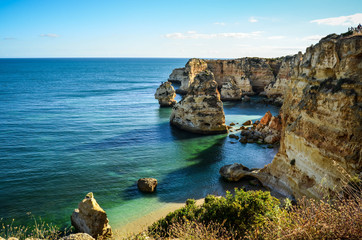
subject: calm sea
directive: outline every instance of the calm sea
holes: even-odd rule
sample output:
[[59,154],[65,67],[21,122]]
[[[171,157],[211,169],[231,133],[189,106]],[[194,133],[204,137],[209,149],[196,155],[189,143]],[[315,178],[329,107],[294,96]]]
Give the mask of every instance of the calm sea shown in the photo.
[[[112,226],[120,226],[170,202],[183,202],[188,198],[201,198],[211,193],[222,194],[229,185],[220,179],[218,172],[222,165],[239,162],[249,167],[262,167],[271,161],[278,149],[269,149],[257,144],[230,144],[232,140],[225,135],[205,136],[191,134],[169,127],[170,108],[159,108],[158,102],[154,98],[155,91],[162,81],[166,81],[173,68],[184,66],[188,59],[132,59],[128,58],[110,59],[96,59],[0,59],[0,218],[13,218],[21,222],[27,222],[30,214],[61,225],[69,225],[71,213],[88,192],[93,192],[98,202],[107,212]],[[224,107],[227,123],[259,119],[270,109],[274,115],[278,112],[278,108],[252,103],[239,103],[225,102]],[[138,191],[136,184],[137,180],[143,177],[153,177],[158,179],[159,185],[155,194],[143,194]]]

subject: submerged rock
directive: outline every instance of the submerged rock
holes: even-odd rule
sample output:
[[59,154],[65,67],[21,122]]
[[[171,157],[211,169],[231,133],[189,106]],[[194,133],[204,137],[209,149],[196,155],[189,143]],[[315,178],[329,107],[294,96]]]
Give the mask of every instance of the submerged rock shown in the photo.
[[217,89],[217,84],[214,79],[214,75],[209,71],[204,71],[196,76],[188,91],[187,95],[178,103],[174,107],[170,119],[170,123],[175,126],[187,131],[204,134],[216,134],[225,133],[228,131],[225,122],[225,117],[223,109],[223,105],[220,99],[220,95]]
[[101,239],[107,238],[112,236],[112,232],[106,212],[101,208],[95,199],[92,193],[88,193],[84,199],[79,204],[77,209],[75,209],[71,217],[71,222],[77,232],[86,233],[90,235],[94,238]]
[[176,105],[176,101],[174,98],[176,97],[176,93],[171,83],[172,82],[163,82],[157,89],[155,95],[155,99],[158,99],[159,103],[161,107],[169,107],[174,105],[175,103]]
[[145,192],[154,192],[158,184],[157,179],[153,178],[142,178],[138,180],[138,184],[137,184],[140,191]]

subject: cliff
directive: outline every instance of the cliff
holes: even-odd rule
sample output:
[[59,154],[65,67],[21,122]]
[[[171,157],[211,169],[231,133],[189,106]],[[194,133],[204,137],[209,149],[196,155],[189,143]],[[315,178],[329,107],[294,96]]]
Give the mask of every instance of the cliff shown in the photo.
[[277,187],[286,193],[299,197],[304,195],[319,198],[322,194],[336,192],[351,176],[361,173],[362,165],[362,144],[361,110],[362,104],[361,100],[362,84],[362,36],[346,37],[333,34],[324,38],[317,44],[308,48],[303,55],[299,54],[293,57],[285,67],[292,69],[286,76],[290,75],[290,80],[285,82],[285,87],[284,103],[281,109],[282,125],[282,132],[280,149],[273,162],[259,172],[269,175],[265,180],[268,185]]
[[215,82],[214,75],[209,71],[203,71],[195,77],[193,82],[190,86],[187,95],[178,103],[174,107],[170,119],[171,124],[187,131],[204,134],[214,134],[225,133],[227,132],[227,128],[225,124],[225,117],[223,109],[223,105],[220,99],[220,95],[217,89],[217,83]]
[[203,71],[208,70],[214,74],[219,89],[222,93],[225,92],[225,96],[221,93],[221,99],[230,100],[228,99],[234,100],[241,99],[240,94],[247,95],[263,92],[265,87],[270,83],[274,81],[283,59],[245,58],[230,60],[210,60],[196,59],[194,58],[189,60],[185,66],[185,68],[181,68],[175,69],[169,77],[169,81],[177,81],[181,83],[180,89],[177,92],[185,94],[197,74]]
[[302,196],[321,198],[327,194],[337,194],[352,176],[359,175],[361,178],[362,162],[362,117],[362,36],[345,37],[333,34],[324,38],[317,44],[308,48],[304,54],[300,53],[292,57],[284,59],[278,75],[280,89],[284,91],[284,102],[280,112],[282,124],[280,147],[279,151],[271,163],[262,169],[250,171],[241,165],[236,164],[223,167],[219,172],[228,179],[236,179],[246,176],[252,176],[261,180],[263,184],[278,190],[286,195],[298,198]]

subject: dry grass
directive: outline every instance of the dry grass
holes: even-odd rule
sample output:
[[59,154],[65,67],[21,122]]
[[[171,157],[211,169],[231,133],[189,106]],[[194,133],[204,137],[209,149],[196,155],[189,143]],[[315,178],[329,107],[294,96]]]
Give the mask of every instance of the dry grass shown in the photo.
[[37,219],[33,216],[32,218],[34,222],[31,226],[16,225],[14,218],[10,223],[6,223],[0,218],[0,237],[7,239],[11,237],[17,238],[21,240],[28,238],[41,239],[50,239],[48,240],[59,239],[62,235],[63,237],[68,230],[60,231],[58,227],[52,224],[48,224],[44,222],[41,218]]
[[198,222],[193,222],[188,221],[181,223],[176,223],[171,226],[169,230],[169,234],[170,238],[175,239],[173,238],[182,239],[200,239],[211,240],[215,239],[228,240],[238,239],[237,233],[229,230],[224,227],[223,224],[213,223],[205,224]]
[[283,215],[276,221],[270,222],[264,229],[253,232],[249,236],[250,239],[362,239],[362,210],[361,199],[349,199],[337,200],[332,202],[318,201],[304,198],[299,200],[297,206],[293,206]]
[[282,240],[307,239],[362,239],[362,202],[361,197],[362,191],[362,184],[359,178],[354,177],[343,187],[343,191],[339,196],[334,194],[334,197],[322,200],[318,200],[303,198],[297,201],[297,205],[293,206],[290,204],[286,207],[284,212],[274,221],[269,221],[267,225],[262,229],[258,229],[248,234],[247,239],[278,239]]

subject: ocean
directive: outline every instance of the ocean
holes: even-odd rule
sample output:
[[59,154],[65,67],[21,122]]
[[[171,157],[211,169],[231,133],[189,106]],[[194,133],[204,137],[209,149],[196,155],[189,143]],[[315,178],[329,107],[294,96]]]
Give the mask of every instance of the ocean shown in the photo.
[[[31,216],[40,217],[44,220],[62,226],[70,225],[70,215],[87,193],[92,191],[100,206],[106,210],[112,227],[121,226],[165,205],[174,202],[184,202],[188,198],[201,198],[209,194],[223,194],[231,185],[220,178],[218,171],[223,165],[238,162],[250,168],[261,167],[271,162],[278,148],[268,149],[265,145],[232,143],[236,141],[229,138],[227,134],[208,136],[192,134],[174,128],[169,125],[170,108],[160,108],[154,94],[160,83],[166,81],[174,68],[183,67],[188,59],[98,58],[77,58],[75,59],[0,59],[0,219],[14,219],[19,223],[29,223]],[[269,110],[275,115],[280,109],[251,101],[251,103],[231,102],[224,102],[224,108],[227,124],[259,119]],[[156,193],[144,194],[137,190],[137,180],[144,177],[155,177],[159,183]]]

